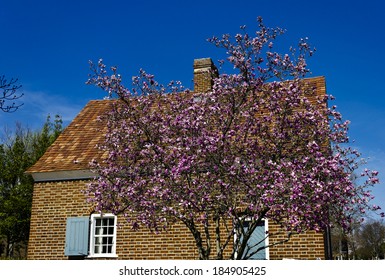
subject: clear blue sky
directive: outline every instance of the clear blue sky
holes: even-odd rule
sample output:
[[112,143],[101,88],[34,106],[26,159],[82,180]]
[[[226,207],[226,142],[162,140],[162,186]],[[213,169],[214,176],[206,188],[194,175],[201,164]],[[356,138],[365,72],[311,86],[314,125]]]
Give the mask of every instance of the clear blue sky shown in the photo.
[[385,208],[385,67],[385,2],[381,0],[353,1],[310,1],[306,0],[298,1],[221,0],[215,1],[202,0],[124,1],[75,0],[59,1],[37,0],[0,0],[0,74],[19,79],[25,95],[22,100],[25,104],[20,110],[12,114],[0,113],[0,131],[6,126],[12,128],[17,120],[31,128],[40,127],[48,114],[60,114],[67,125],[89,100],[103,98],[104,93],[94,87],[85,85],[89,71],[88,61],[103,58],[107,65],[117,65],[128,82],[142,68],[156,76],[163,84],[171,80],[180,80],[188,87],[192,87],[192,64],[194,58],[211,57],[215,60],[225,57],[223,52],[206,42],[207,38],[225,33],[234,34],[239,31],[239,26],[246,24],[251,32],[256,26],[256,16],[262,16],[266,25],[273,27],[278,26],[288,30],[281,41],[283,47],[294,46],[300,37],[308,37],[317,50],[309,64],[314,76],[326,76],[327,90],[337,98],[335,102],[345,119],[351,120],[350,138],[355,140],[354,144],[369,160],[368,168],[379,170],[381,183],[374,193],[377,197],[375,202]]

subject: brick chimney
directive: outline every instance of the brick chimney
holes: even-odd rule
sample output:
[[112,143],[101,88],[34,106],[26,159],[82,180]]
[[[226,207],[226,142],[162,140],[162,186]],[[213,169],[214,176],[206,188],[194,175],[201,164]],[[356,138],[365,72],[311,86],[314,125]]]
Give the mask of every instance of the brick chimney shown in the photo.
[[213,81],[214,77],[218,77],[218,70],[211,59],[212,58],[202,58],[198,59],[195,59],[194,62],[193,66],[194,70],[194,92],[206,92],[212,89]]

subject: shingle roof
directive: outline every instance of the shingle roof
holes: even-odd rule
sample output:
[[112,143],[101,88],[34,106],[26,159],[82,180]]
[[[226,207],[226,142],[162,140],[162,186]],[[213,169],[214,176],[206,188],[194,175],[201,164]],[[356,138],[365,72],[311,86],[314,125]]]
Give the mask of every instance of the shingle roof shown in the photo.
[[[106,125],[98,119],[99,117],[109,110],[114,101],[112,100],[101,100],[97,101],[90,101],[80,113],[75,118],[72,122],[61,134],[41,158],[26,172],[33,175],[40,173],[52,173],[50,179],[53,179],[57,172],[63,172],[83,170],[88,170],[90,162],[94,159],[101,159],[103,156],[101,151],[97,149],[96,145],[103,142],[106,130]],[[325,81],[325,77],[307,78],[308,83],[316,88],[317,97],[326,95]]]
[[112,104],[113,100],[95,100],[88,103],[69,125],[59,136],[54,143],[50,146],[46,152],[27,172],[29,173],[50,172],[63,171],[82,170],[89,169],[89,162],[94,159],[98,159],[102,156],[101,152],[96,147],[97,144],[104,140],[104,133],[106,126],[98,117],[102,115],[109,109]]

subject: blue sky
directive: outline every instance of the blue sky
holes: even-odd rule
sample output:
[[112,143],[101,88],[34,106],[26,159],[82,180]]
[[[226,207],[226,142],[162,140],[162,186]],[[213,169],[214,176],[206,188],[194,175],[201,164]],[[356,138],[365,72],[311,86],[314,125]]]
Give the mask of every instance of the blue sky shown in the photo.
[[311,44],[318,50],[309,63],[313,76],[326,76],[327,91],[337,97],[335,102],[345,119],[351,120],[350,137],[356,141],[352,145],[358,148],[368,160],[368,168],[379,170],[381,183],[374,192],[377,198],[375,202],[385,208],[385,81],[385,32],[384,1],[378,0],[356,1],[310,1],[306,0],[276,1],[243,0],[233,1],[223,0],[219,1],[197,0],[129,1],[117,0],[113,1],[85,0],[50,1],[0,0],[0,74],[19,79],[24,95],[22,101],[25,105],[13,114],[0,113],[0,132],[4,131],[4,127],[13,128],[16,120],[33,129],[41,126],[48,114],[60,114],[67,125],[89,100],[104,98],[104,93],[94,87],[85,85],[89,72],[88,61],[103,58],[107,65],[116,65],[128,82],[142,68],[155,75],[160,82],[165,83],[171,80],[181,80],[186,87],[192,87],[192,65],[194,58],[212,57],[214,61],[225,57],[224,52],[205,42],[208,37],[225,33],[236,34],[240,25],[247,25],[250,32],[255,29],[257,16],[263,16],[266,26],[286,28],[287,32],[280,40],[281,46],[288,48],[303,37],[309,37]]

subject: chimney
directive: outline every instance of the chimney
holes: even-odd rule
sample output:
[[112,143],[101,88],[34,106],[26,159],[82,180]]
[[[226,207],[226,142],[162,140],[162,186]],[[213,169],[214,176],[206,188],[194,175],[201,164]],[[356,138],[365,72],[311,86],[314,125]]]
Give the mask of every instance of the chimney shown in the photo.
[[201,58],[199,59],[195,59],[194,62],[193,66],[194,70],[194,92],[206,92],[212,89],[213,83],[213,79],[217,77],[218,77],[218,70],[211,59],[212,58]]

